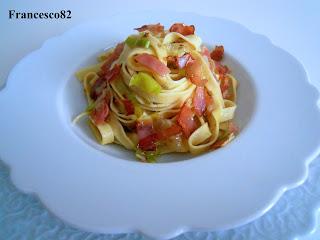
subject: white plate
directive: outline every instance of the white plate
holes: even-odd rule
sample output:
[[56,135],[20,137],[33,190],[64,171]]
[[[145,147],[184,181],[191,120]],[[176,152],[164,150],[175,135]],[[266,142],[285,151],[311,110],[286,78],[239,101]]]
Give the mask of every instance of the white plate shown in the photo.
[[[301,184],[307,175],[308,164],[319,153],[320,133],[320,114],[316,105],[317,91],[309,83],[302,67],[291,55],[272,45],[267,38],[253,33],[241,26],[229,21],[192,14],[163,11],[153,11],[118,15],[104,21],[88,23],[74,28],[61,36],[49,40],[38,50],[30,54],[17,64],[10,74],[7,85],[0,93],[1,124],[0,129],[0,156],[11,167],[13,182],[23,191],[36,193],[47,207],[55,214],[67,222],[83,229],[107,233],[138,231],[157,238],[169,238],[188,230],[213,230],[230,228],[247,222],[263,214],[273,205],[285,190]],[[208,44],[224,44],[227,54],[227,62],[240,82],[237,118],[241,131],[238,137],[225,148],[195,157],[188,155],[171,155],[161,159],[173,163],[145,164],[135,161],[133,154],[119,147],[111,146],[102,147],[96,144],[82,123],[76,127],[71,124],[72,118],[86,107],[81,87],[73,75],[76,70],[93,62],[98,53],[103,49],[125,39],[127,35],[133,32],[133,28],[148,23],[162,22],[167,28],[176,21],[195,25],[197,34]],[[187,161],[174,160],[192,159]]]

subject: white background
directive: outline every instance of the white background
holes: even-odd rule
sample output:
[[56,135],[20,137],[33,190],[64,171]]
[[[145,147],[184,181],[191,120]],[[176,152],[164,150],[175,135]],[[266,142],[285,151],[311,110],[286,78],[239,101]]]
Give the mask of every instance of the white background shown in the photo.
[[[267,36],[276,45],[286,50],[298,59],[306,69],[310,81],[320,89],[320,1],[243,1],[232,1],[216,0],[212,1],[164,0],[136,0],[128,1],[122,0],[104,1],[100,0],[72,1],[61,0],[51,1],[29,0],[31,1],[1,0],[0,5],[0,85],[5,81],[11,68],[25,55],[41,46],[46,39],[60,34],[75,25],[90,19],[105,18],[120,12],[154,8],[163,9],[172,9],[177,11],[194,12],[207,16],[223,17],[241,23],[254,32]],[[25,12],[47,12],[64,10],[72,10],[72,19],[56,20],[23,20],[9,19],[8,9]],[[303,238],[303,240],[320,239],[320,229],[314,233]]]

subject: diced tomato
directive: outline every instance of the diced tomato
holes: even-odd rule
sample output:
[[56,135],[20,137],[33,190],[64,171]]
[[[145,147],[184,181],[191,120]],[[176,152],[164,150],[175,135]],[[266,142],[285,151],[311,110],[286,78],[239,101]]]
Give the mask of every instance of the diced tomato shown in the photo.
[[137,133],[138,135],[138,139],[140,140],[154,133],[153,124],[152,119],[147,119],[149,120],[145,120],[137,121],[136,126]]
[[[226,136],[221,139],[217,140],[211,147],[213,149],[217,149],[221,147],[225,144],[225,142],[229,140],[230,135],[228,136]],[[230,133],[237,134],[239,132],[239,128],[238,127],[234,122],[230,121],[228,124],[228,129],[227,127],[228,134],[232,134]]]
[[109,112],[109,108],[107,99],[102,99],[102,100],[98,102],[93,110],[90,114],[91,117],[95,123],[95,124],[100,125],[98,124],[103,124],[108,116]]
[[206,108],[205,90],[204,87],[196,87],[195,94],[194,92],[193,98],[193,102],[194,110],[197,116],[202,116]]
[[121,54],[122,52],[124,47],[124,43],[123,42],[118,44],[117,45],[113,53],[116,57],[117,59]]
[[197,129],[198,125],[194,118],[194,114],[190,107],[189,107],[185,104],[184,104],[177,118],[178,125],[179,124],[182,128],[183,132],[186,137],[188,137]]
[[182,130],[180,126],[176,124],[174,124],[170,127],[156,133],[153,128],[152,120],[144,120],[138,122],[136,127],[139,141],[138,146],[141,150],[146,151],[152,151],[156,150],[156,145],[158,141],[164,140],[168,138],[169,137],[173,136],[182,132]]
[[222,95],[224,99],[229,99],[230,95],[229,96],[229,91],[227,90],[223,92],[222,91]]
[[229,89],[230,81],[229,83],[229,78],[226,76],[225,76],[221,78],[220,81],[220,86],[221,92],[223,92]]
[[211,52],[210,56],[213,60],[217,61],[221,61],[223,57],[224,53],[224,48],[221,44],[221,46],[216,46],[214,50]]
[[167,59],[167,65],[172,68],[177,69],[183,69],[185,67],[189,60],[191,60],[191,55],[188,53],[187,53],[180,57],[174,56],[168,56]]
[[136,128],[137,133],[139,141],[137,147],[144,151],[152,151],[156,150],[156,143],[158,140],[157,134],[154,131],[152,119],[147,119],[149,120],[145,120],[137,121]]
[[105,77],[106,81],[110,82],[116,78],[120,73],[121,67],[120,65],[116,64],[112,69],[107,71],[105,75]]
[[101,69],[103,72],[107,72],[110,68],[113,62],[118,59],[123,50],[124,46],[124,43],[119,43],[116,47],[114,51],[108,56],[104,63],[101,67]]
[[189,80],[194,84],[198,86],[204,86],[207,80],[203,79],[202,80],[202,75],[201,62],[198,60],[189,60],[186,66],[186,75]]
[[225,74],[230,73],[230,71],[228,67],[219,63],[220,62],[215,61],[215,73],[219,74],[220,86],[220,87],[222,94],[223,98],[227,99],[229,96],[229,89],[231,82],[230,83],[231,79]]
[[206,58],[210,59],[210,54],[209,49],[205,46],[203,46],[202,49],[202,55],[208,57]]
[[92,87],[91,88],[90,93],[90,97],[94,100],[96,100],[102,92],[102,91],[104,88],[106,84],[105,79],[101,77],[99,77],[94,83]]
[[148,30],[153,33],[156,34],[164,32],[164,26],[159,23],[155,24],[144,25],[138,28],[136,28],[134,29],[140,32],[142,32]]
[[173,136],[182,132],[182,128],[178,125],[177,124],[173,124],[172,126],[164,130],[164,136],[165,138]]
[[140,140],[139,140],[138,144],[138,148],[144,151],[155,151],[156,149],[156,143],[158,140],[157,135],[158,134],[154,133]]
[[111,82],[113,80],[120,74],[121,66],[119,65],[115,65],[111,70],[109,69],[105,71],[101,71],[99,74],[99,78],[96,80],[91,88],[90,93],[90,97],[94,100],[96,100],[100,95],[107,84],[107,82]]
[[185,25],[182,23],[176,23],[172,25],[169,30],[171,32],[176,32],[186,36],[187,35],[189,35],[194,34],[195,30],[195,29],[194,25]]
[[177,60],[177,57],[175,56],[168,56],[167,59],[167,67],[175,69],[178,69],[179,68]]
[[212,149],[216,149],[221,148],[224,143],[226,140],[227,139],[219,139],[221,140],[217,140],[211,147]]
[[163,76],[169,73],[170,71],[168,67],[154,56],[150,54],[144,53],[142,54],[136,55],[134,59],[140,64],[146,67],[152,71],[162,76]]
[[128,99],[123,99],[122,102],[125,108],[127,115],[135,114],[134,113],[134,106],[132,102]]
[[215,67],[215,72],[220,75],[224,75],[228,73],[230,73],[230,72],[229,68],[225,65],[223,65],[216,61],[214,61]]
[[239,128],[234,122],[230,121],[228,125],[228,131],[232,133],[237,134],[239,132]]
[[227,99],[229,96],[229,90],[231,82],[230,83],[231,79],[227,76],[223,75],[220,78],[220,87],[222,94],[223,98]]
[[178,125],[177,124],[173,124],[171,127],[167,128],[162,131],[157,133],[157,137],[159,140],[163,140],[167,138],[178,134],[182,132],[182,128]]

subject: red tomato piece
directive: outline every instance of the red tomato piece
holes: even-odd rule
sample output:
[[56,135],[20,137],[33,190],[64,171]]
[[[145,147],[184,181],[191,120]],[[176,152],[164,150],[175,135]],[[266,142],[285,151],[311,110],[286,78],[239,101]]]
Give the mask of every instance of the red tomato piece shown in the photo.
[[227,99],[229,96],[229,90],[231,82],[230,83],[231,79],[227,76],[223,75],[220,78],[220,87],[222,94],[223,98]]
[[216,61],[214,62],[215,66],[215,72],[220,75],[224,75],[228,73],[230,73],[230,72],[229,68],[225,65],[220,64],[220,63]]
[[183,69],[186,65],[191,59],[191,55],[188,53],[187,53],[180,57],[174,56],[168,56],[167,59],[167,64],[170,68],[179,69]]
[[173,124],[171,127],[167,128],[162,131],[158,133],[157,132],[157,137],[159,140],[163,140],[167,138],[178,134],[182,132],[182,128],[178,125],[177,124]]
[[163,76],[169,73],[170,71],[168,67],[154,56],[150,54],[144,53],[142,54],[136,55],[134,59],[140,64],[151,70],[151,71]]
[[171,32],[176,32],[186,36],[187,35],[189,35],[194,34],[195,30],[195,29],[194,25],[185,25],[182,23],[176,23],[172,25],[169,30]]
[[159,23],[155,24],[144,25],[138,28],[136,28],[134,29],[140,32],[146,31],[147,30],[155,34],[161,33],[164,32],[164,26]]
[[155,134],[152,134],[140,140],[139,139],[138,148],[144,151],[155,151],[156,149],[156,143],[158,139],[157,138],[157,134],[153,133]]
[[103,72],[107,72],[110,68],[113,62],[118,59],[123,50],[124,46],[124,43],[119,43],[116,47],[114,51],[108,56],[104,63],[101,67],[101,69]]
[[95,100],[99,97],[102,92],[102,91],[106,85],[104,78],[100,77],[99,77],[94,83],[90,90],[90,97],[94,100]]
[[109,108],[107,99],[102,99],[102,100],[98,102],[93,110],[90,114],[91,117],[95,123],[95,124],[100,125],[98,124],[103,124],[108,116],[109,112]]
[[214,50],[211,52],[210,56],[213,60],[217,61],[221,61],[223,57],[224,53],[224,48],[221,44],[221,46],[216,46]]
[[136,126],[137,133],[138,135],[138,139],[140,140],[154,133],[153,124],[152,119],[148,120],[137,121]]
[[223,143],[224,145],[225,139],[219,139],[221,140],[217,140],[211,147],[213,149],[217,149],[221,147],[222,147]]
[[188,137],[198,128],[197,123],[194,118],[194,114],[190,107],[189,107],[185,104],[182,108],[177,118],[178,125],[179,124],[182,128],[182,130],[185,136]]
[[202,116],[206,108],[205,90],[204,87],[196,87],[195,94],[194,92],[193,98],[193,102],[194,110],[197,116]]
[[230,79],[226,76],[225,76],[221,78],[220,81],[220,88],[222,93],[227,90],[229,89],[230,82],[229,81]]
[[132,102],[128,99],[123,99],[122,102],[125,108],[127,115],[135,114],[134,113],[134,106]]
[[179,65],[178,67],[177,57],[175,56],[168,56],[167,59],[167,67],[175,69],[178,69]]
[[210,54],[209,49],[205,46],[203,46],[202,49],[202,55],[208,57],[206,58],[210,59]]
[[202,75],[201,62],[198,60],[189,60],[186,66],[186,75],[189,80],[194,84],[198,86],[204,86],[207,80],[203,79],[202,80]]
[[229,132],[236,134],[239,132],[239,128],[235,123],[231,121],[230,123],[229,121],[228,128]]
[[121,66],[116,64],[112,69],[107,71],[105,75],[105,77],[106,81],[111,82],[113,80],[120,74]]

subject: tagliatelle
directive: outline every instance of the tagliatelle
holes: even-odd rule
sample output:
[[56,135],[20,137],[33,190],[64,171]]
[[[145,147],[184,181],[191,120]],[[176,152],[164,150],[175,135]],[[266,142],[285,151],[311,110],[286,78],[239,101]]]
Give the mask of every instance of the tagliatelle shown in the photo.
[[[126,41],[99,55],[97,64],[80,70],[75,74],[82,84],[88,103],[88,109],[75,118],[76,122],[80,117],[89,116],[88,124],[100,144],[116,143],[135,151],[138,159],[148,162],[153,162],[158,155],[171,152],[189,152],[197,154],[224,146],[233,139],[238,130],[234,123],[232,122],[236,108],[236,96],[237,80],[231,74],[229,69],[220,62],[224,50],[222,46],[218,46],[210,53],[206,47],[202,45],[200,37],[194,34],[194,27],[176,23],[167,32],[160,24],[152,25],[146,25],[137,29],[139,33],[128,37]],[[210,56],[215,56],[212,60]]]

